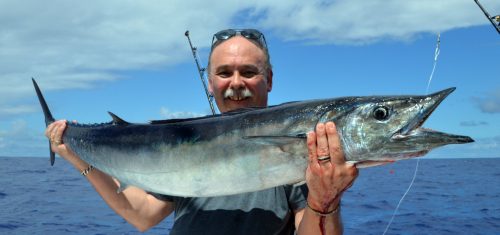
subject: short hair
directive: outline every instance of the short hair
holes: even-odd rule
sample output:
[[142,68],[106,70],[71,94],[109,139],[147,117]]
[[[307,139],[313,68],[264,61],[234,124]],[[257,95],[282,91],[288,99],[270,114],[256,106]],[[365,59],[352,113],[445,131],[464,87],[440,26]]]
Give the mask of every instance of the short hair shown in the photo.
[[[264,47],[260,44],[252,40],[243,37],[255,45],[263,51],[266,58],[265,57],[266,60],[264,66],[264,70],[267,72],[272,70],[272,66],[268,49],[267,47]],[[210,78],[210,69],[212,54],[215,48],[216,48],[221,44],[225,42],[222,42],[212,47],[212,48],[209,54],[208,61],[207,70],[206,68],[209,80]],[[266,72],[265,77],[267,80],[268,73],[267,74]],[[243,36],[238,36],[241,37]]]

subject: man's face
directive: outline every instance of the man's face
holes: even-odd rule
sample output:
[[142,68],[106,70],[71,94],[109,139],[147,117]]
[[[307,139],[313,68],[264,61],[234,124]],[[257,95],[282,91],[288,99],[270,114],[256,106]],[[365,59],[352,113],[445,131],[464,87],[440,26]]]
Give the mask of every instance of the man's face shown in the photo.
[[213,51],[210,63],[209,86],[209,90],[214,96],[218,107],[221,112],[226,112],[240,108],[251,107],[267,107],[268,92],[272,90],[272,72],[266,68],[266,57],[263,51],[257,46],[248,40],[240,36],[235,36],[219,44]]

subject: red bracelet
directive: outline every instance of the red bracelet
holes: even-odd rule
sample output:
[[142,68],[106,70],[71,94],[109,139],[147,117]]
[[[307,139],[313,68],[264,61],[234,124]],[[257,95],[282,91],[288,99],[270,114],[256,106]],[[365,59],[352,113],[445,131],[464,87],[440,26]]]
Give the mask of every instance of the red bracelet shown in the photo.
[[308,204],[307,199],[306,202],[306,206],[318,216],[325,217],[331,215],[333,215],[339,212],[340,208],[340,202],[338,205],[334,210],[324,213],[313,208]]

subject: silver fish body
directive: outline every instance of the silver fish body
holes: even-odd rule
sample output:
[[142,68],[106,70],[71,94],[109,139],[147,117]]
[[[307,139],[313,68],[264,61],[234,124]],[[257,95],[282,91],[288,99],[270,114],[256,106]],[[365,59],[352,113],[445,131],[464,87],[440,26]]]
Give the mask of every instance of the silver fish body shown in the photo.
[[[292,184],[304,181],[307,161],[306,133],[313,130],[318,122],[334,121],[337,126],[346,160],[361,167],[420,156],[437,147],[449,144],[467,143],[473,141],[470,137],[446,134],[419,127],[445,97],[455,89],[451,88],[428,96],[386,96],[354,97],[294,102],[263,108],[239,110],[225,114],[187,119],[154,121],[149,124],[137,124],[127,123],[112,113],[113,122],[91,125],[69,123],[63,137],[63,142],[85,161],[120,181],[123,187],[133,185],[148,191],[168,195],[192,197],[220,196],[255,191],[286,184]],[[52,123],[53,119],[35,82],[35,86],[46,117],[46,123]]]

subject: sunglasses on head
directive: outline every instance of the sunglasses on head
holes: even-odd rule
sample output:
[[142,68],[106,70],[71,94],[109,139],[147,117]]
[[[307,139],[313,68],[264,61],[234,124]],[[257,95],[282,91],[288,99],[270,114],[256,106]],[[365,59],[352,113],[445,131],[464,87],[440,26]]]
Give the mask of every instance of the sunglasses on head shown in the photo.
[[228,29],[217,32],[213,37],[211,50],[212,49],[213,49],[218,45],[224,41],[233,37],[237,35],[241,35],[241,36],[246,38],[247,39],[255,42],[262,48],[267,50],[267,44],[264,35],[259,31],[255,29]]

